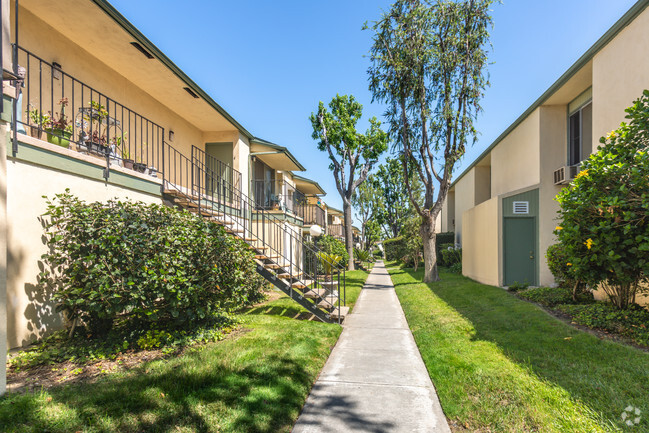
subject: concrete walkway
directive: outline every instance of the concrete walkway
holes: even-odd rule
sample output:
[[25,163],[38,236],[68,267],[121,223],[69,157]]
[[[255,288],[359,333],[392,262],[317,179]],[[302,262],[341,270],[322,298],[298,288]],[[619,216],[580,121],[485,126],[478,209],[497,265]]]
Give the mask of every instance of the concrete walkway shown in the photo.
[[320,432],[370,432],[375,433],[404,432],[451,433],[436,393],[409,328],[390,278],[382,262],[378,262],[369,276],[351,314],[346,318],[343,332],[311,392],[293,430],[294,433]]

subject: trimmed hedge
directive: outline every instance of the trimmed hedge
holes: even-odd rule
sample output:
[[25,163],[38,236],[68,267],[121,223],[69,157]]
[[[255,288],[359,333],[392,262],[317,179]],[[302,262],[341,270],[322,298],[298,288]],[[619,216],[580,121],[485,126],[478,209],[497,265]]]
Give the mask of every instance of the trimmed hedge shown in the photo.
[[48,202],[48,211],[42,216],[46,229],[45,237],[49,252],[42,257],[45,268],[40,282],[54,288],[53,298],[69,319],[83,325],[95,336],[107,335],[118,320],[125,328],[181,328],[197,322],[213,319],[215,315],[232,311],[263,299],[264,279],[256,273],[253,254],[244,242],[227,234],[223,227],[187,212],[160,205],[126,201],[97,202],[88,204],[66,192]]
[[[386,256],[386,260],[390,261],[395,260],[402,262],[404,257],[408,255],[405,239],[401,236],[395,238],[384,240],[383,244]],[[454,232],[436,233],[436,249],[438,260],[438,264],[444,266],[449,266],[453,263],[447,265],[443,264],[442,249],[450,245],[455,246],[455,236]]]
[[323,235],[317,239],[317,248],[322,251],[326,253],[336,255],[342,257],[342,258],[338,265],[339,266],[346,268],[348,264],[349,259],[349,255],[346,249],[344,242],[337,239],[330,235]]

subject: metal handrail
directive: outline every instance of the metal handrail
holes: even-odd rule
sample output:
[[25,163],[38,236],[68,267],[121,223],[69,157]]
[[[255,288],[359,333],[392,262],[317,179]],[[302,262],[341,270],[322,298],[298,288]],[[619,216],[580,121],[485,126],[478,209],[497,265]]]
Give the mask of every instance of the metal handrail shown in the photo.
[[[57,65],[50,63],[20,46],[15,46],[19,64],[25,67],[25,76],[22,91],[22,112],[17,113],[17,122],[24,131],[40,138],[46,133],[49,141],[56,137],[59,143],[67,141],[76,145],[76,150],[96,155],[120,164],[133,164],[146,168],[155,173],[162,164],[162,145],[165,135],[164,128],[147,118],[123,105],[64,71]],[[67,131],[47,127],[46,116],[60,117],[63,113],[66,117],[69,125]],[[67,101],[67,106],[61,106],[60,101]]]
[[[227,205],[227,201],[218,193],[222,190],[218,189],[216,196],[210,195],[210,191],[205,187],[204,180],[209,184],[213,175],[206,166],[202,164],[203,158],[196,158],[192,161],[194,168],[194,175],[190,177],[196,181],[191,189],[199,198],[199,215],[204,210],[208,216],[215,211],[223,215],[231,225],[242,231],[241,237],[245,239],[249,236],[259,242],[271,252],[270,256],[277,256],[285,261],[282,265],[289,264],[282,269],[287,269],[290,276],[290,281],[299,280],[306,283],[309,278],[313,281],[311,289],[322,288],[322,282],[319,278],[321,266],[318,256],[320,250],[316,247],[306,244],[300,233],[294,230],[288,230],[284,220],[277,215],[258,208],[258,204],[226,180],[220,179],[219,183],[227,185],[234,202],[238,201],[242,204],[235,208]],[[346,301],[346,294],[345,269],[334,265],[335,273],[338,279],[338,310]],[[317,300],[328,302],[325,297],[318,295]],[[298,255],[301,260],[295,260]],[[342,275],[342,289],[340,284]],[[197,148],[197,152],[203,152]]]

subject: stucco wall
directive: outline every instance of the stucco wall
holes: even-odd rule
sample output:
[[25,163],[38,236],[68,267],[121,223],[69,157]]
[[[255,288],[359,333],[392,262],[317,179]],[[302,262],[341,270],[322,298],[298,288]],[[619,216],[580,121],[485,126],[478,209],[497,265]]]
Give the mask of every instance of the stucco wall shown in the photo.
[[637,18],[624,29],[594,57],[593,66],[593,151],[599,144],[599,138],[616,128],[624,119],[625,114],[624,109],[631,105],[634,100],[641,96],[643,90],[649,88],[649,58],[648,54],[649,40],[649,9],[645,9]]
[[567,110],[565,104],[555,106],[544,106],[540,108],[540,140],[541,150],[540,154],[541,180],[539,187],[539,285],[550,285],[554,284],[554,278],[548,269],[545,254],[548,247],[556,242],[553,232],[558,223],[556,219],[559,207],[555,198],[562,187],[554,185],[553,171],[566,164]]
[[462,245],[462,269],[463,275],[485,284],[499,285],[500,281],[499,241],[500,235],[499,198],[495,197],[465,212],[462,219],[462,234],[463,238]]
[[455,231],[456,243],[460,243],[463,244],[463,216],[466,211],[474,207],[475,201],[475,170],[472,169],[464,175],[454,186],[455,192]]
[[48,299],[50,294],[38,285],[39,262],[46,249],[42,241],[43,231],[39,218],[46,210],[44,195],[51,197],[69,188],[71,193],[86,201],[103,201],[112,198],[139,200],[147,203],[160,202],[160,197],[140,192],[97,180],[87,178],[28,162],[9,160],[7,164],[8,191],[7,196],[8,231],[8,277],[7,340],[10,348],[21,346],[30,343],[44,334],[61,326],[61,316],[54,312],[54,306]]
[[491,152],[491,198],[502,194],[538,184],[540,180],[539,124],[540,120],[539,109],[533,112],[519,125],[504,138]]

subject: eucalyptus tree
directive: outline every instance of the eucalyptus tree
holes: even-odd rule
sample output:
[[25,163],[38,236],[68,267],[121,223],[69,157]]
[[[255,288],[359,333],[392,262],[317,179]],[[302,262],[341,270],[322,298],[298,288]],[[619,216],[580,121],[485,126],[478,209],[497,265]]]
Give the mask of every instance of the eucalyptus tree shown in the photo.
[[310,119],[313,129],[313,139],[318,141],[318,150],[328,152],[330,163],[329,167],[333,172],[337,189],[343,201],[345,237],[346,248],[349,254],[349,270],[354,269],[352,222],[352,197],[355,191],[366,179],[369,172],[378,161],[379,156],[387,150],[387,133],[381,129],[381,122],[374,117],[369,119],[370,125],[365,134],[359,133],[355,127],[362,116],[362,106],[353,96],[343,95],[336,95],[329,104],[328,110],[321,100],[317,112],[311,114]]
[[[490,6],[494,0],[397,0],[381,18],[371,26],[374,33],[370,52],[371,64],[368,71],[373,99],[389,106],[385,114],[390,126],[389,132],[402,156],[402,167],[410,201],[421,218],[420,232],[424,249],[424,282],[439,281],[435,244],[435,224],[451,184],[451,177],[455,163],[464,155],[467,144],[475,143],[477,132],[473,122],[481,109],[480,100],[488,83],[486,72],[489,32],[492,22]],[[424,190],[423,201],[415,198],[412,193],[411,170],[422,183]]]
[[369,246],[368,227],[369,223],[376,218],[379,207],[381,206],[380,195],[375,177],[375,175],[369,175],[364,183],[360,184],[352,196],[352,203],[360,220],[361,226],[361,238],[364,244],[363,248],[367,250]]
[[[399,236],[400,233],[406,220],[415,213],[408,197],[408,192],[404,176],[404,172],[400,158],[387,158],[386,163],[379,165],[376,173],[373,178],[377,192],[380,194],[381,199],[376,201],[376,217],[377,221],[384,229],[387,235],[393,238]],[[421,182],[416,178],[410,169],[411,175],[410,183],[415,200],[420,200],[422,196]]]

